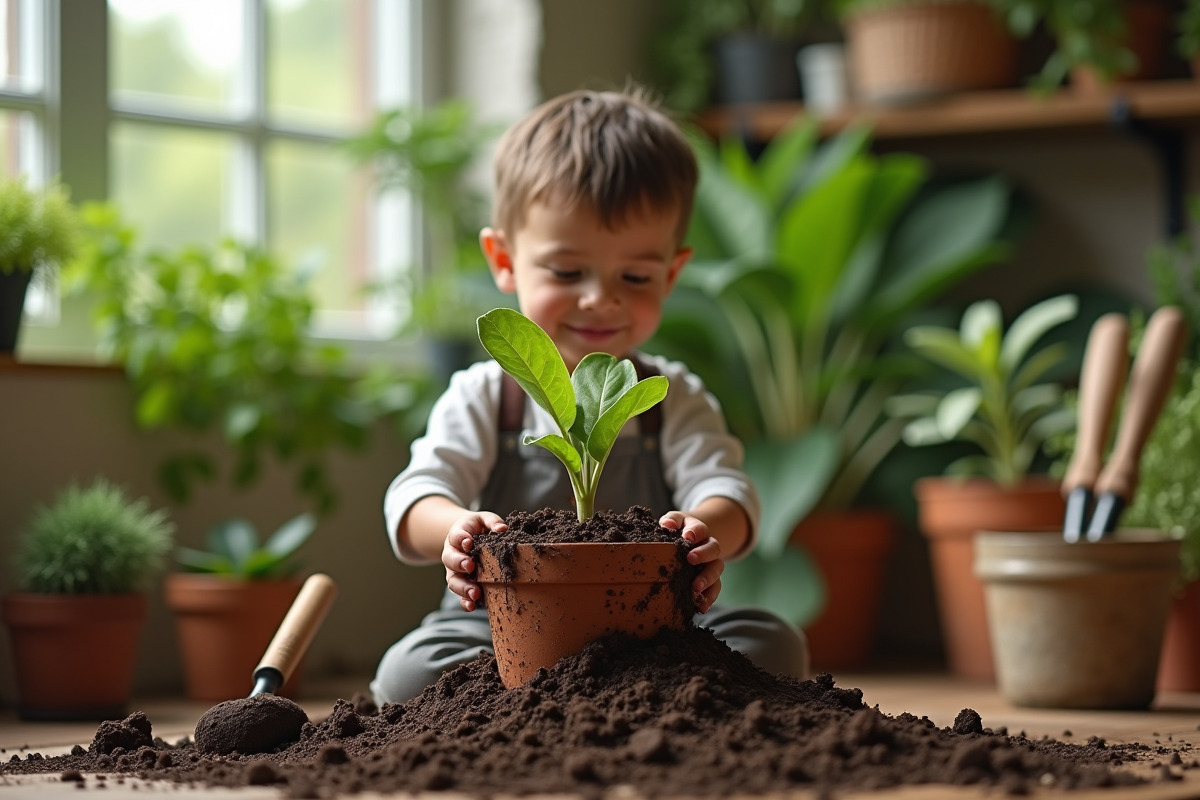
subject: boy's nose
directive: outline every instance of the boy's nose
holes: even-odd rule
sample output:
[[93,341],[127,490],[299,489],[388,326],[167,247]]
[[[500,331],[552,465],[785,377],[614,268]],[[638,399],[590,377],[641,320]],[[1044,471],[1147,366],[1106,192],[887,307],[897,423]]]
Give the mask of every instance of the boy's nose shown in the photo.
[[604,281],[594,280],[588,282],[583,288],[580,299],[580,303],[582,307],[590,309],[603,308],[616,305],[618,301],[618,294],[611,291]]

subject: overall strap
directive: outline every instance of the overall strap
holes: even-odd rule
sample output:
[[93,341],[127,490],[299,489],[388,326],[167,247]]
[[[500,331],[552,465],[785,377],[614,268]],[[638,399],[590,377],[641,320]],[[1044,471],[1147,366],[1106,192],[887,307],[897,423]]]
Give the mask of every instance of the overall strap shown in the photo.
[[[499,432],[504,433],[516,433],[522,431],[525,406],[527,395],[517,382],[505,371],[502,375],[499,415]],[[660,402],[638,416],[639,431],[644,436],[657,436],[662,430],[662,408]],[[635,355],[631,358],[639,381],[657,375],[657,370]]]

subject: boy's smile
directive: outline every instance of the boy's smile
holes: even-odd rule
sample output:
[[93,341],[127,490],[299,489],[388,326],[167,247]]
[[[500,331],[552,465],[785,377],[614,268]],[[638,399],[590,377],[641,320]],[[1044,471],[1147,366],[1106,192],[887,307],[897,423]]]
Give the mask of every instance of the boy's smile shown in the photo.
[[486,228],[480,240],[497,286],[504,292],[517,294],[520,310],[551,337],[571,370],[590,352],[606,352],[620,359],[647,341],[660,323],[662,305],[691,251],[677,247],[677,214],[673,212],[632,212],[614,228],[605,227],[591,207],[539,201],[532,204],[516,234]]

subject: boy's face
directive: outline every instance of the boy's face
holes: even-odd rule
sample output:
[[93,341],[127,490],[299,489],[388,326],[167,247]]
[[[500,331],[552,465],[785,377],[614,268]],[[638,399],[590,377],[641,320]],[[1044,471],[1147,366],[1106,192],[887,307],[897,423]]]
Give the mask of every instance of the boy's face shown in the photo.
[[660,322],[662,306],[692,250],[678,248],[676,241],[677,213],[631,214],[618,229],[608,230],[589,207],[568,208],[550,203],[536,202],[528,210],[523,226],[513,233],[484,228],[480,240],[498,289],[517,295],[520,310],[550,336],[571,371],[587,353],[604,352],[621,359],[648,340]]

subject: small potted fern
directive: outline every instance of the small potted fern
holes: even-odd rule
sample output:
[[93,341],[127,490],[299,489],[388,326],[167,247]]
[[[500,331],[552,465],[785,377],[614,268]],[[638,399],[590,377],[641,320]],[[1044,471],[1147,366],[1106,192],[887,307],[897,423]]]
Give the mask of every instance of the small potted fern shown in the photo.
[[90,486],[69,485],[49,504],[38,509],[21,532],[15,564],[19,591],[3,597],[3,618],[10,632],[20,700],[17,710],[22,718],[32,720],[98,720],[124,717],[130,697],[140,633],[147,613],[147,596],[152,580],[162,571],[175,529],[164,511],[151,509],[146,499],[131,500],[123,489],[99,477]]
[[[203,702],[218,702],[245,696],[251,684],[251,674],[303,584],[296,553],[316,529],[316,518],[308,512],[287,520],[263,540],[251,521],[237,517],[219,522],[207,531],[206,550],[178,547],[175,556],[183,571],[168,575],[164,589],[168,606],[174,613],[183,662],[186,693],[190,699]],[[284,695],[294,695],[303,671],[298,667],[281,690]]]

